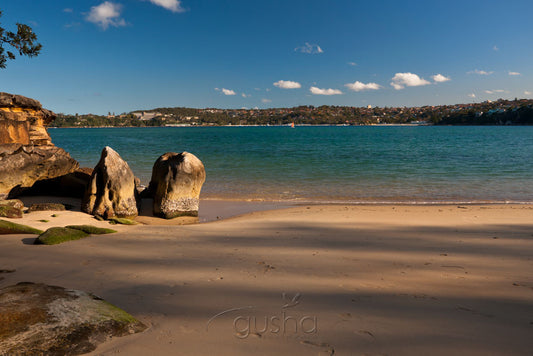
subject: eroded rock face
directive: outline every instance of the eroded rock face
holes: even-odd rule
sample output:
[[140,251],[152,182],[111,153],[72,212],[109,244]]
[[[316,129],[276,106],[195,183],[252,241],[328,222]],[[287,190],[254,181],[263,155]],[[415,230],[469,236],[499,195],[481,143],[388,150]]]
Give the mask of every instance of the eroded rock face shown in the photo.
[[38,101],[21,96],[0,92],[0,199],[16,196],[26,189],[30,187],[37,181],[59,177],[75,171],[79,166],[78,162],[71,158],[68,153],[52,144],[50,137],[46,130],[46,126],[55,119],[55,114],[48,110],[42,108]]
[[46,126],[55,119],[55,114],[48,110],[42,108],[40,103],[36,100],[21,96],[0,92],[0,144],[9,144],[16,143],[24,145],[51,145],[51,139],[46,130]]
[[79,198],[83,198],[93,170],[92,168],[80,168],[72,172],[58,177],[40,180],[34,183],[32,187],[24,190],[24,195],[41,195],[64,196]]
[[178,153],[169,152],[164,154],[158,158],[153,167],[151,182],[148,189],[154,200],[153,205],[153,211],[154,215],[168,219],[183,216],[198,216],[199,202],[199,198],[201,189],[206,177],[204,165],[197,157],[188,152]]
[[122,310],[111,305],[96,296],[80,291],[66,289],[61,287],[30,283],[21,283],[0,289],[0,354],[13,355],[51,355],[77,355],[93,351],[97,345],[111,337],[128,335],[146,330],[146,326]]
[[132,218],[138,215],[137,201],[136,196],[135,178],[133,173],[126,162],[120,156],[116,151],[109,147],[105,147],[102,152],[100,160],[94,169],[82,203],[82,211],[94,215],[101,216],[107,219],[113,217]]
[[79,165],[66,151],[53,145],[47,146],[38,146],[15,144],[0,145],[0,198],[15,197],[19,195],[24,189],[32,187],[36,181],[49,179],[66,175],[76,170]]

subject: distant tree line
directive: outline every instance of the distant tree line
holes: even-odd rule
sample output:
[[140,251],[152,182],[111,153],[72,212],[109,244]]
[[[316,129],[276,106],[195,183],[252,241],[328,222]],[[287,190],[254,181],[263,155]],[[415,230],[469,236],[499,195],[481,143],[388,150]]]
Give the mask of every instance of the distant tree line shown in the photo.
[[163,126],[164,124],[161,118],[155,118],[151,120],[140,120],[132,114],[129,114],[122,117],[117,116],[113,117],[95,115],[91,114],[83,115],[72,115],[58,114],[54,122],[52,122],[50,126],[55,127],[135,127],[158,126]]
[[117,116],[111,115],[105,116],[91,115],[69,115],[59,114],[52,126],[60,127],[131,126],[135,127],[152,126],[179,125],[215,126],[230,125],[287,125],[293,123],[300,125],[358,125],[423,123],[433,125],[533,125],[533,100],[521,99],[511,100],[502,100],[472,104],[462,104],[442,106],[406,107],[385,107],[365,108],[338,106],[302,106],[291,108],[255,109],[199,109],[178,107],[174,108],[159,108],[141,111],[145,113],[156,113],[155,117],[148,120],[141,120],[138,116],[130,113]]

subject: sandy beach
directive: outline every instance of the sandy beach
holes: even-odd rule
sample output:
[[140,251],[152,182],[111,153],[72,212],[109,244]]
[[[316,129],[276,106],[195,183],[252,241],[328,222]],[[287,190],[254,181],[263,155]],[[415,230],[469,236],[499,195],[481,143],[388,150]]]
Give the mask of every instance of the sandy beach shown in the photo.
[[[533,205],[441,206],[310,206],[255,212],[201,224],[178,226],[159,225],[113,226],[120,232],[52,246],[32,245],[33,235],[0,235],[0,269],[15,269],[14,273],[1,274],[0,288],[23,281],[38,282],[91,292],[129,312],[150,327],[144,333],[113,339],[99,346],[93,355],[251,355],[451,355],[530,355],[533,342]],[[12,221],[40,228],[86,223],[107,228],[111,225],[76,211],[67,211],[50,218],[51,212],[34,212]],[[233,205],[233,215],[247,209]],[[221,207],[212,205],[214,214]]]

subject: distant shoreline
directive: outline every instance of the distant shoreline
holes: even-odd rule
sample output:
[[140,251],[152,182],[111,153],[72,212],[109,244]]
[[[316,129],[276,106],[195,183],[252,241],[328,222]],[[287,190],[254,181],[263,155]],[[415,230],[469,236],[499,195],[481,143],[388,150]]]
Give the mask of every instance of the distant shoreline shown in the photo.
[[[162,126],[60,126],[62,127],[53,126],[47,127],[47,129],[78,128],[192,128],[196,127],[200,128],[219,127],[234,127],[238,128],[247,127],[291,127],[288,125],[166,125]],[[375,126],[380,127],[394,127],[403,126],[407,127],[428,126],[437,126],[430,124],[377,124],[365,125],[321,124],[314,125],[308,124],[299,124],[294,127],[371,127]],[[521,125],[513,125],[516,126],[523,126]],[[473,126],[471,125],[464,125],[467,126]],[[458,126],[457,124],[452,126]]]

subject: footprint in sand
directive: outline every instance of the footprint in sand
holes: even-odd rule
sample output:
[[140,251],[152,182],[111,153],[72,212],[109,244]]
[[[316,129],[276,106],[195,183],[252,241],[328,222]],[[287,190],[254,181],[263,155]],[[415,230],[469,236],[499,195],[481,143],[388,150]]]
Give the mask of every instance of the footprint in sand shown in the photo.
[[347,321],[352,319],[352,317],[351,313],[343,313],[339,314],[339,316],[343,321]]
[[374,339],[375,339],[375,336],[370,331],[364,330],[360,330],[355,333],[362,334],[368,336],[369,336]]
[[300,342],[305,345],[321,348],[321,354],[323,353],[327,355],[334,355],[335,351],[335,349],[330,344],[326,343],[315,342],[306,340],[304,340]]
[[[0,269],[0,274],[5,273],[13,273],[17,270],[13,269],[11,270],[3,269],[1,271]],[[0,277],[0,281],[4,280],[5,279],[4,277]]]

